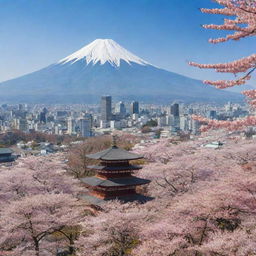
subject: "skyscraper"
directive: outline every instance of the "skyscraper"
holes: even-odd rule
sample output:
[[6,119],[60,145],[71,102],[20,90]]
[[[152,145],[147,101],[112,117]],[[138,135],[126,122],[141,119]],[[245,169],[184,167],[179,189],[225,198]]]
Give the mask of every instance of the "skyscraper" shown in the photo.
[[84,117],[79,119],[78,122],[79,127],[80,131],[80,135],[83,137],[91,137],[92,135],[92,117],[91,115],[87,115]]
[[112,116],[112,100],[111,96],[102,96],[101,99],[101,120],[106,122],[111,120]]
[[139,114],[139,102],[137,101],[133,101],[131,104],[131,114]]
[[126,113],[126,110],[125,105],[121,100],[120,102],[116,103],[115,109],[115,113],[119,115],[120,117],[124,117]]
[[18,111],[23,111],[24,109],[24,105],[22,104],[18,104]]
[[175,104],[171,105],[171,114],[175,117],[179,117],[179,104],[177,103],[173,103]]
[[208,118],[213,119],[217,119],[217,114],[216,110],[210,110],[207,114]]
[[177,103],[173,103],[175,104],[171,105],[171,114],[172,118],[171,125],[171,131],[174,133],[178,132],[180,129],[180,123],[179,108],[179,104]]
[[43,112],[40,112],[39,117],[39,121],[43,123],[46,123],[46,114],[43,110]]
[[199,131],[200,127],[200,122],[197,120],[191,119],[191,122],[192,134],[196,135],[200,133],[200,129]]
[[13,119],[16,121],[15,124],[16,125],[16,129],[20,130],[24,132],[26,132],[28,127],[28,124],[26,119]]
[[71,117],[69,117],[67,122],[68,130],[68,134],[70,134],[70,135],[75,132],[75,120]]

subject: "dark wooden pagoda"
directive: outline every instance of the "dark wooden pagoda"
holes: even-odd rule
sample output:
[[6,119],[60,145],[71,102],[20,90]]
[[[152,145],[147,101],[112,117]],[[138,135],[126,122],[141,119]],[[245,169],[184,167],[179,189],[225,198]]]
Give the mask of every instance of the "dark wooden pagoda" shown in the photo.
[[142,203],[151,200],[152,198],[141,195],[136,192],[136,187],[142,185],[150,183],[150,180],[139,178],[133,175],[134,172],[142,168],[141,166],[130,164],[130,162],[128,161],[142,159],[143,156],[135,154],[120,148],[115,145],[103,151],[93,154],[87,155],[87,157],[93,159],[100,160],[100,165],[92,166],[88,167],[96,171],[96,175],[92,177],[82,178],[81,180],[89,189],[89,193],[82,197],[93,204],[98,205],[105,202],[105,201],[117,199],[124,202],[138,201]]

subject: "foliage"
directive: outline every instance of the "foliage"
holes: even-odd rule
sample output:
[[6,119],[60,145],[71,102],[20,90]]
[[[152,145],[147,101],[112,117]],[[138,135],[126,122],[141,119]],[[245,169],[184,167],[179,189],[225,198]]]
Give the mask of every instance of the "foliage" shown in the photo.
[[56,251],[56,243],[49,238],[56,232],[62,232],[66,238],[61,240],[61,246],[68,247],[72,252],[74,242],[67,229],[78,224],[80,219],[83,216],[81,206],[76,197],[80,190],[78,182],[65,174],[64,167],[60,156],[56,155],[50,158],[38,157],[30,157],[23,159],[11,168],[0,171],[0,200],[1,204],[0,215],[0,232],[1,230],[0,247],[4,250],[11,250],[12,254],[16,256],[26,255],[55,255]]
[[[140,255],[167,256],[172,255],[181,256],[186,255],[190,256],[233,255],[239,256],[255,254],[255,227],[256,159],[254,155],[255,147],[253,141],[243,141],[217,133],[209,137],[203,137],[199,140],[180,143],[176,145],[167,140],[161,140],[156,144],[149,144],[135,152],[145,155],[150,162],[142,169],[141,176],[152,180],[147,189],[147,193],[156,199],[143,205],[129,204],[125,206],[111,201],[106,209],[84,222],[85,230],[90,230],[85,235],[80,237],[80,243],[85,247],[81,247],[80,256],[88,253],[92,255]],[[210,140],[226,139],[222,149],[217,150],[201,147]],[[128,240],[117,239],[115,235],[122,235],[124,230],[129,233],[125,236]],[[135,241],[131,249],[125,250],[128,241]],[[116,239],[121,243],[115,243]]]
[[156,120],[152,120],[152,119],[148,121],[144,126],[152,127],[156,127],[158,124]]
[[[76,199],[77,195],[82,192],[78,180],[66,175],[63,160],[66,156],[61,154],[49,157],[25,158],[11,169],[7,168],[0,171],[0,230],[2,235],[0,239],[0,250],[11,253],[10,255],[43,256],[56,254],[56,248],[75,249],[76,255],[83,256],[91,255],[96,256],[149,256],[185,256],[233,256],[256,255],[256,230],[255,225],[256,217],[256,169],[255,142],[251,140],[242,140],[234,134],[226,135],[220,131],[211,131],[194,140],[173,144],[171,140],[161,139],[156,143],[148,142],[142,147],[137,148],[136,153],[143,154],[148,162],[140,172],[140,177],[152,179],[150,184],[144,192],[153,197],[152,201],[142,204],[131,203],[123,204],[117,201],[110,201],[101,208],[89,208],[89,214],[84,213],[88,206],[83,206],[83,202]],[[202,147],[210,141],[220,141],[224,142],[223,146],[217,150]],[[84,211],[80,211],[82,204]]]
[[[237,41],[244,38],[254,36],[256,35],[256,4],[255,0],[213,0],[224,7],[211,9],[202,8],[201,10],[203,13],[224,15],[229,17],[224,19],[224,23],[221,25],[217,25],[213,24],[203,25],[204,29],[211,29],[229,31],[233,32],[225,37],[221,37],[216,39],[210,39],[209,42],[215,44],[230,41],[228,40],[233,40]],[[199,64],[194,62],[190,62],[190,65],[205,69],[214,69],[216,72],[233,74],[237,77],[233,80],[223,80],[213,81],[205,80],[204,83],[214,86],[219,89],[224,89],[226,88],[244,84],[250,79],[252,74],[256,69],[256,53],[251,55],[231,62],[215,64]],[[208,123],[201,129],[205,131],[214,128],[224,127],[233,130],[243,129],[247,126],[254,126],[256,123],[256,116],[249,116],[245,119],[233,121],[218,121],[210,120],[198,116],[194,116],[194,119],[200,121]],[[247,90],[242,93],[247,97],[249,102],[254,108],[256,105],[256,90]],[[243,75],[238,78],[237,76],[240,72]]]

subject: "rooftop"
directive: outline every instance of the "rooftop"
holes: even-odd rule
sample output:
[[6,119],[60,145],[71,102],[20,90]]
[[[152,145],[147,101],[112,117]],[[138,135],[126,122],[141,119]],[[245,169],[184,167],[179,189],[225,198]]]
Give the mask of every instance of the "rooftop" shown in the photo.
[[92,166],[88,166],[89,169],[93,169],[101,171],[116,171],[131,170],[131,171],[136,170],[142,169],[142,167],[137,165],[120,166],[101,166],[96,165]]
[[92,177],[83,178],[80,180],[84,183],[94,187],[94,186],[107,187],[119,187],[126,186],[141,185],[150,183],[150,180],[138,178],[133,176],[130,177],[120,178],[102,179],[94,176]]
[[100,160],[112,161],[129,160],[134,160],[141,159],[144,157],[141,155],[135,154],[120,148],[116,146],[112,146],[112,147],[94,154],[90,154],[86,156],[89,158]]
[[122,203],[131,202],[137,201],[137,202],[141,203],[145,203],[154,199],[151,197],[146,196],[138,194],[132,194],[134,195],[129,195],[116,197],[109,199],[102,199],[89,195],[83,195],[79,198],[86,200],[86,201],[91,203],[92,204],[100,206],[107,202],[107,201],[114,200],[118,200],[122,202]]
[[13,152],[13,150],[8,148],[0,148],[0,154],[12,154]]

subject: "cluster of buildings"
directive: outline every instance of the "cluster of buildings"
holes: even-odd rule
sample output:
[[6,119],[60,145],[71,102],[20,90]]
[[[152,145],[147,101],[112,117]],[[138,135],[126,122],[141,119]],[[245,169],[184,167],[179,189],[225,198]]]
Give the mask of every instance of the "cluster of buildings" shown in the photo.
[[43,132],[43,133],[61,135],[67,134],[71,135],[75,135],[83,137],[88,137],[92,136],[92,115],[88,113],[82,111],[76,112],[59,109],[49,108],[45,107],[41,108],[34,107],[30,107],[26,104],[20,104],[17,106],[3,104],[0,109],[0,132],[6,132],[15,129],[27,133],[34,131]]
[[151,126],[152,120],[156,125],[151,128],[151,131],[160,130],[160,137],[167,137],[181,133],[198,134],[201,123],[192,119],[192,115],[197,114],[205,116],[212,119],[221,120],[231,120],[235,118],[239,118],[247,115],[249,111],[247,107],[242,105],[229,103],[223,106],[195,103],[186,105],[181,103],[175,102],[169,105],[164,105],[144,104],[137,101],[127,102],[120,101],[113,103],[111,96],[101,96],[100,104],[96,105],[29,105],[25,104],[11,105],[3,104],[0,108],[0,134],[15,129],[27,133],[34,131],[58,135],[71,135],[79,137],[88,137],[95,136],[115,130],[124,130],[128,132],[137,134],[141,132],[142,127]]

